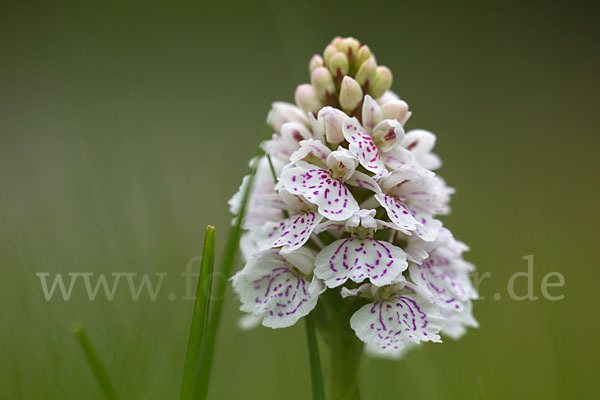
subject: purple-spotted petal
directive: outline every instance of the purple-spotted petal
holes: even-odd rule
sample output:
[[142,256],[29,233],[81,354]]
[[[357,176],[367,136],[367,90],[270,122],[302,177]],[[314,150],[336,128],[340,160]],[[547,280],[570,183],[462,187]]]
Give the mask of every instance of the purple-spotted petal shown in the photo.
[[412,231],[417,229],[419,222],[415,219],[414,212],[403,202],[394,196],[387,194],[376,194],[375,197],[381,205],[387,212],[388,216],[393,223],[404,230]]
[[308,314],[316,305],[318,297],[310,294],[309,287],[311,282],[296,268],[275,251],[266,251],[251,259],[245,267],[232,278],[234,288],[239,295],[242,303],[241,310],[262,317],[264,326],[275,328],[288,327],[296,323],[298,319]]
[[407,132],[405,137],[401,140],[401,145],[412,152],[415,156],[416,160],[425,168],[432,170],[438,169],[441,165],[441,161],[439,157],[431,151],[435,145],[436,137],[434,134],[428,131],[420,129],[416,129]]
[[389,243],[369,238],[362,239],[351,237],[346,239],[337,240],[323,249],[317,256],[315,260],[315,275],[324,281],[329,288],[340,286],[349,279],[357,283],[361,282],[368,278],[376,287],[398,282],[404,281],[402,273],[407,267],[406,255],[402,249]]
[[346,181],[346,184],[363,188],[367,189],[376,193],[381,193],[381,189],[377,182],[372,178],[365,174],[359,171],[355,171],[351,178]]
[[304,140],[299,143],[300,146],[301,147],[290,156],[290,161],[296,162],[305,158],[310,155],[311,155],[322,163],[324,167],[331,150],[321,142],[313,139],[307,139],[309,140]]
[[310,237],[313,230],[321,221],[324,218],[316,212],[309,211],[302,213],[293,215],[279,222],[268,222],[259,229],[258,234],[258,242],[261,250],[266,250],[275,247],[282,247],[282,252],[290,252],[298,249],[303,246]]
[[388,352],[395,353],[409,343],[430,342],[442,342],[439,334],[442,320],[440,316],[439,307],[432,303],[425,297],[415,291],[401,290],[390,297],[365,305],[352,315],[350,322],[351,326],[361,340],[381,352]]
[[419,214],[415,214],[415,218],[417,219],[418,223],[417,227],[415,231],[418,237],[427,242],[434,241],[437,237],[442,227],[442,223],[438,220],[429,215]]
[[472,311],[472,301],[465,301],[461,312],[457,312],[447,309],[442,309],[442,316],[447,319],[444,329],[440,332],[444,335],[456,340],[463,336],[466,332],[466,327],[472,327],[477,328],[479,325],[473,316]]
[[384,176],[388,174],[378,149],[369,133],[365,130],[355,118],[348,118],[344,121],[343,128],[344,138],[349,142],[349,150],[358,157],[360,163],[364,168],[378,176]]
[[421,287],[426,289],[432,294],[434,299],[439,302],[440,306],[458,311],[462,311],[462,304],[455,304],[458,302],[462,302],[469,299],[476,299],[478,296],[477,292],[471,283],[467,270],[463,269],[461,259],[457,259],[446,257],[443,253],[436,250],[422,264],[411,264],[409,271],[410,276],[414,283]]
[[291,194],[303,196],[307,201],[318,206],[318,213],[331,220],[341,221],[348,218],[360,209],[358,204],[341,179],[334,178],[329,171],[304,162],[298,162],[296,167],[285,168],[282,173],[280,182]]
[[463,301],[470,299],[474,299],[478,297],[477,293],[473,287],[466,271],[455,268],[453,259],[434,253],[421,264],[412,264],[409,268],[409,273],[412,280],[415,284],[429,291],[434,299],[441,307],[461,312],[464,306]]

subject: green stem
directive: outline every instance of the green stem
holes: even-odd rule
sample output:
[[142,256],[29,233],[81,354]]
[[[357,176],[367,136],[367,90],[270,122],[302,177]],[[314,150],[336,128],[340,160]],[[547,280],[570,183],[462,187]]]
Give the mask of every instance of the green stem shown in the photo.
[[312,394],[312,400],[325,400],[319,352],[315,328],[312,316],[310,314],[305,317],[305,322],[309,360],[311,382]]
[[106,369],[99,357],[90,339],[81,324],[77,323],[73,325],[73,332],[79,341],[86,356],[87,360],[99,386],[107,399],[112,400],[117,399],[116,393],[111,383],[110,378]]
[[360,400],[359,381],[359,369],[363,351],[363,344],[356,336],[349,323],[350,317],[365,302],[358,298],[341,298],[339,292],[333,291],[327,291],[321,297],[315,313],[316,322],[328,348],[329,364],[328,373],[328,400]]
[[340,319],[329,328],[330,372],[329,400],[360,400],[359,385],[359,369],[362,353],[362,344],[350,327],[347,319]]
[[215,250],[215,228],[209,225],[206,230],[199,278],[196,291],[196,296],[189,337],[180,395],[180,400],[187,400],[190,396],[195,369],[199,362],[202,343],[206,341],[206,337],[208,330],[209,313]]

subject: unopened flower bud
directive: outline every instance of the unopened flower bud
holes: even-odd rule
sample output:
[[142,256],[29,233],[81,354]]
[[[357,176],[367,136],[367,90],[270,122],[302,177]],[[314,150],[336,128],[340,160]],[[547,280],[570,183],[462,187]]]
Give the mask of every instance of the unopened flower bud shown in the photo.
[[383,66],[379,66],[377,69],[376,75],[373,83],[370,87],[369,93],[375,98],[378,98],[384,94],[391,86],[392,82],[392,74],[388,67]]
[[362,90],[360,86],[355,80],[348,76],[344,76],[341,86],[339,98],[340,104],[344,110],[349,113],[353,111],[358,105],[363,98],[363,94]]
[[355,78],[358,83],[364,88],[368,90],[369,87],[373,85],[373,82],[375,78],[377,70],[377,66],[373,56],[362,63],[357,72]]
[[328,143],[336,145],[344,141],[343,131],[342,128],[344,119],[348,117],[342,110],[327,106],[321,109],[318,114],[318,122],[324,131],[325,137]]
[[309,65],[309,70],[311,74],[316,68],[317,68],[324,65],[324,61],[322,57],[319,55],[315,54],[311,59]]
[[320,100],[324,100],[326,98],[326,94],[329,93],[330,95],[335,93],[335,85],[332,77],[330,73],[327,68],[323,67],[317,67],[311,75],[311,82],[314,87],[317,96]]
[[360,42],[357,39],[350,37],[342,40],[340,49],[351,61],[355,61],[360,46]]
[[295,102],[303,111],[307,113],[311,112],[316,113],[323,106],[322,102],[318,99],[313,86],[309,84],[303,84],[296,87],[295,98]]
[[394,119],[399,121],[403,125],[407,121],[411,114],[408,107],[407,103],[401,100],[393,100],[382,105],[382,110],[384,119]]
[[334,46],[337,50],[341,49],[341,44],[343,40],[343,38],[339,36],[337,36],[331,41],[330,45]]
[[363,62],[372,57],[374,58],[374,57],[371,52],[369,47],[366,45],[364,45],[359,48],[356,58],[355,63],[357,70],[361,66]]
[[331,56],[327,65],[327,66],[333,77],[340,77],[346,75],[349,71],[348,57],[344,53],[338,52]]
[[325,49],[323,55],[324,61],[325,59],[325,63],[327,66],[330,62],[331,57],[336,53],[338,52],[338,49],[334,46],[330,44]]

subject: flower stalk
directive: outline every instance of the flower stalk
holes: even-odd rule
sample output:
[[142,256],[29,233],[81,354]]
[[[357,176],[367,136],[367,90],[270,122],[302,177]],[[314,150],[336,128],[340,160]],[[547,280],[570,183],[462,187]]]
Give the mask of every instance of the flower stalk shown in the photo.
[[315,310],[315,318],[318,329],[324,339],[328,354],[328,366],[326,373],[328,379],[327,394],[327,400],[360,400],[359,379],[359,369],[363,352],[363,344],[356,336],[347,322],[351,315],[365,303],[360,298],[348,298],[344,299],[330,292],[326,292],[321,297],[321,301]]

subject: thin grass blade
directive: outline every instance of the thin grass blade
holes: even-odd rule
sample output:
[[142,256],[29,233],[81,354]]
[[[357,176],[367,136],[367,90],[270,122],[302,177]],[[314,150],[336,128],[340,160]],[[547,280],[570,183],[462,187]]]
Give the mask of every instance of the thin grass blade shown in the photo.
[[[258,163],[258,159],[262,154],[262,150],[260,150],[252,164],[247,185],[244,192],[239,212],[235,219],[235,223],[229,232],[222,257],[219,273],[220,279],[216,280],[214,286],[208,328],[205,342],[203,342],[201,352],[202,356],[199,363],[198,375],[194,382],[192,390],[192,399],[205,400],[207,395],[217,333],[229,278],[230,279],[242,232],[243,221],[246,213],[248,200],[251,192]],[[272,130],[267,126],[265,130],[264,138],[269,136]]]
[[202,342],[206,340],[206,335],[208,331],[210,302],[212,290],[212,277],[214,264],[215,248],[215,228],[212,226],[207,226],[205,234],[200,272],[196,292],[196,296],[189,337],[180,394],[180,400],[188,400],[190,396],[194,374],[194,370],[198,364],[201,354]]
[[311,319],[313,318],[310,314],[305,317],[305,323],[309,361],[312,395],[312,400],[324,400],[324,389],[318,345],[316,336],[316,332],[313,320]]
[[107,399],[112,400],[116,400],[117,398],[116,393],[109,377],[107,370],[100,359],[96,350],[86,332],[81,324],[77,323],[73,325],[73,332],[79,341],[98,385]]

